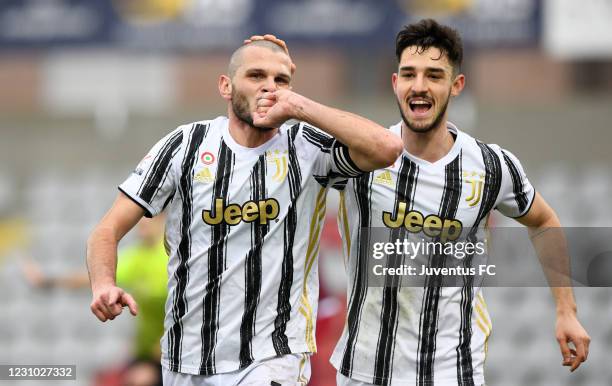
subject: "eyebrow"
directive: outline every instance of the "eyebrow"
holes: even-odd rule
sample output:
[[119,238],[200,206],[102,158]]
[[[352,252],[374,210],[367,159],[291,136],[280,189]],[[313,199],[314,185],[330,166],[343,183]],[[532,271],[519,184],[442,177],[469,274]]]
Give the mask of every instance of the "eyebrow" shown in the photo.
[[[251,69],[247,69],[245,73],[248,75],[255,74],[267,74],[267,73],[264,69],[256,68],[249,68]],[[280,73],[275,75],[275,77],[282,78],[283,80],[290,81],[291,77],[288,75],[284,73]]]
[[250,68],[246,70],[246,74],[251,74],[264,73],[266,72],[262,69],[256,68]]
[[[427,67],[425,70],[430,73],[444,73],[446,72],[443,68],[435,67]],[[414,71],[417,69],[413,66],[403,66],[399,68],[400,72],[410,71]]]

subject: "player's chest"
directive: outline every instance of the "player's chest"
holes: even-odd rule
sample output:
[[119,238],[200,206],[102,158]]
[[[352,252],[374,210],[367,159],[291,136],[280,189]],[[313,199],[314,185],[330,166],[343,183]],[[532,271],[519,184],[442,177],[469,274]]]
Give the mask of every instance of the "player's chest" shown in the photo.
[[496,193],[492,191],[491,176],[487,176],[484,166],[475,164],[462,167],[458,162],[456,166],[438,167],[425,167],[413,164],[408,167],[393,167],[377,171],[371,174],[370,179],[371,202],[376,222],[387,227],[405,227],[411,230],[430,227],[438,228],[453,226],[470,227],[487,214],[482,212],[496,199]]
[[192,191],[188,193],[192,199],[194,213],[200,213],[204,222],[212,226],[221,222],[231,225],[254,222],[265,224],[282,217],[291,203],[296,201],[300,194],[311,185],[309,164],[300,159],[288,149],[281,147],[273,147],[259,154],[245,156],[231,153],[226,149],[217,149],[216,153],[205,149],[201,151],[191,173]]

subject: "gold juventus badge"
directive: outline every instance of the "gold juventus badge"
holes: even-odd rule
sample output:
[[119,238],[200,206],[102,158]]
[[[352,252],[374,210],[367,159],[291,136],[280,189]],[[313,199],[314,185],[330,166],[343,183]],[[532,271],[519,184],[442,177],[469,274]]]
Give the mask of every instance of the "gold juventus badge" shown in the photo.
[[267,162],[274,165],[276,169],[272,177],[272,181],[280,182],[284,181],[288,171],[287,160],[287,151],[273,150],[275,151],[268,151],[266,155]]
[[476,206],[481,200],[482,196],[482,192],[484,184],[485,174],[483,173],[471,172],[463,171],[463,178],[465,182],[471,185],[471,194],[465,200],[469,205],[471,207]]

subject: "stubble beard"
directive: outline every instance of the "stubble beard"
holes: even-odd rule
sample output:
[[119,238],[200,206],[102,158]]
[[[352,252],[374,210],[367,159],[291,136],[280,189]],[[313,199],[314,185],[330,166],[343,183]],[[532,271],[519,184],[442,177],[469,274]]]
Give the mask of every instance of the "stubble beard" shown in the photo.
[[246,97],[241,92],[237,91],[235,86],[232,87],[231,102],[233,112],[236,117],[242,122],[246,123],[252,127],[262,131],[268,131],[273,130],[273,128],[257,126],[254,123],[249,106],[249,103]]
[[[412,131],[416,133],[426,133],[430,131],[439,125],[444,117],[450,100],[450,96],[451,92],[450,91],[445,101],[437,115],[434,119],[431,124],[424,126],[418,126],[410,122],[403,110],[400,102],[397,100],[398,107],[403,121],[408,128]],[[407,106],[408,110],[411,107]]]

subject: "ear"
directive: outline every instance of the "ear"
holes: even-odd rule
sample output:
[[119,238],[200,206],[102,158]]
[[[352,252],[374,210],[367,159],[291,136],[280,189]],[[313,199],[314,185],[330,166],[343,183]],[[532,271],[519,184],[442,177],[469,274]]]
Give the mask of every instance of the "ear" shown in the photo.
[[451,95],[454,96],[459,96],[462,91],[465,85],[465,75],[463,74],[458,74],[455,78],[452,85],[451,91]]
[[395,94],[397,94],[397,85],[398,75],[397,73],[393,73],[392,76],[392,86]]
[[218,86],[219,92],[222,98],[228,101],[231,100],[232,90],[232,83],[230,78],[226,75],[222,75],[219,77]]

